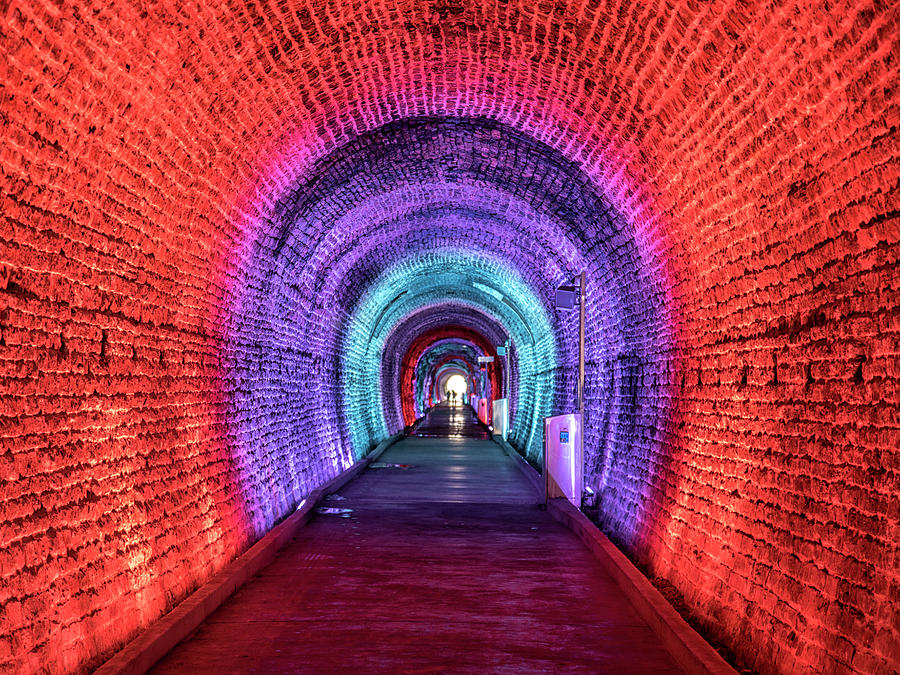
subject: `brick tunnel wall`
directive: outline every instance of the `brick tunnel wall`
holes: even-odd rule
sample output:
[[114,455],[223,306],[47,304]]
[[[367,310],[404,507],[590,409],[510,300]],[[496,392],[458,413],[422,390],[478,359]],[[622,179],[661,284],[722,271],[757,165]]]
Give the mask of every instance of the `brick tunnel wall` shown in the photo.
[[[5,5],[2,23],[0,198],[0,440],[0,663],[3,669],[66,672],[93,667],[221,568],[311,488],[338,470],[332,437],[298,459],[286,450],[276,428],[254,455],[241,452],[269,432],[264,424],[247,427],[257,403],[235,397],[255,375],[221,376],[239,356],[224,343],[224,329],[243,315],[234,288],[250,283],[273,203],[316,161],[361,132],[421,114],[494,118],[546,144],[579,165],[615,211],[638,276],[613,290],[635,308],[648,287],[671,336],[651,331],[614,350],[614,302],[590,305],[588,345],[588,477],[599,491],[602,526],[628,553],[677,591],[688,613],[742,662],[763,672],[831,671],[888,672],[900,669],[898,546],[900,283],[898,276],[898,8],[888,3],[633,3],[482,6],[467,2],[369,4],[357,14],[299,3],[157,3],[144,7],[14,1]],[[313,348],[300,355],[325,383],[339,376],[335,345],[310,331]],[[570,402],[568,376],[557,378],[557,401]],[[597,242],[586,236],[579,251],[590,263]],[[274,480],[278,499],[261,502]],[[519,189],[542,179],[523,174]],[[322,384],[321,400],[337,400]]]
[[[389,391],[401,391],[400,400],[388,398],[384,401],[384,415],[389,431],[395,431],[411,424],[424,413],[428,398],[425,383],[427,371],[422,356],[439,341],[465,345],[475,350],[474,361],[479,356],[489,356],[498,361],[494,347],[508,339],[498,324],[483,314],[474,312],[459,305],[443,306],[416,312],[394,328],[384,347],[385,359],[382,370],[382,389]],[[502,387],[502,368],[498,362],[488,366],[482,365],[474,375],[476,379],[478,396],[491,400],[498,397]],[[452,315],[453,323],[447,323],[448,314]]]

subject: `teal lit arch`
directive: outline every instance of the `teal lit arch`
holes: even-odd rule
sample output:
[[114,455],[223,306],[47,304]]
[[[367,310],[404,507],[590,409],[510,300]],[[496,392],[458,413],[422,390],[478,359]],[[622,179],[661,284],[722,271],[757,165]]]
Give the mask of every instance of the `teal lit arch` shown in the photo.
[[388,428],[383,412],[381,378],[383,347],[392,330],[405,316],[426,306],[447,303],[468,305],[495,318],[511,338],[520,385],[514,389],[513,416],[510,438],[529,459],[540,461],[541,418],[552,413],[556,386],[557,350],[555,333],[544,305],[519,274],[496,259],[468,251],[440,250],[408,258],[378,278],[353,310],[347,323],[342,352],[343,411],[354,456],[363,457],[371,445],[399,430]]

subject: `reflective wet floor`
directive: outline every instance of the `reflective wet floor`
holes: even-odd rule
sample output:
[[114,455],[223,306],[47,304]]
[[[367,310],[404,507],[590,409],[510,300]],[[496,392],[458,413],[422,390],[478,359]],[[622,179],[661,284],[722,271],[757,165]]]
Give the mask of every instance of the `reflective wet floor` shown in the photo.
[[486,429],[477,423],[477,419],[475,413],[471,407],[457,403],[440,405],[431,409],[423,421],[415,428],[414,435],[420,437],[453,438],[477,438],[486,439],[490,437]]
[[537,507],[538,497],[511,458],[484,435],[468,409],[452,410],[433,409],[419,429],[453,429],[454,438],[410,437],[389,448],[372,467],[324,502],[326,512],[316,516],[269,566],[242,588],[155,668],[158,673],[661,673],[681,672],[609,576],[575,536]]

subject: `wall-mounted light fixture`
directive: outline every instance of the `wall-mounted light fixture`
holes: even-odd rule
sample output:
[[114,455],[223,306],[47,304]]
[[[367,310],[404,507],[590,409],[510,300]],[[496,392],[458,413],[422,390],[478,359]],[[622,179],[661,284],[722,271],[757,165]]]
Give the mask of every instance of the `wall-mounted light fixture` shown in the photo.
[[579,309],[579,369],[577,395],[577,403],[578,411],[583,417],[584,409],[585,352],[585,296],[586,274],[583,272],[569,283],[556,288],[555,305],[557,309],[566,311],[574,309],[577,305]]

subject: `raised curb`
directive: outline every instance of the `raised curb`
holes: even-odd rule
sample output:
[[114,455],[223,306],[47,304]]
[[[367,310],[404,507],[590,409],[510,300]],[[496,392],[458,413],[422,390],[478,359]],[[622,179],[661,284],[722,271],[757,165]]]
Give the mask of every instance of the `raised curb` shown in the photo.
[[533,486],[541,502],[543,502],[544,494],[544,479],[512,445],[498,436],[492,438],[515,462],[517,466],[523,474]]
[[390,446],[405,435],[401,432],[383,441],[367,456],[309,494],[299,509],[273,528],[249,549],[229,564],[173,609],[141,633],[95,671],[95,675],[143,675],[180,642],[189,635],[231,595],[254,575],[273,561],[278,551],[295,536],[298,530],[309,522],[317,505],[329,494],[339,489],[358,475]]
[[575,533],[604,566],[630,600],[638,612],[659,637],[663,645],[686,672],[693,674],[737,675],[737,671],[729,665],[715,649],[695,631],[650,582],[616,546],[578,509],[565,499],[550,499],[548,503],[548,513]]
[[[585,544],[613,578],[641,616],[656,634],[662,644],[685,671],[691,674],[737,675],[737,673],[707,641],[695,631],[650,582],[634,565],[584,514],[565,499],[552,499],[547,502],[548,513],[556,520],[571,530]],[[494,441],[516,460],[517,465],[543,498],[544,480],[527,461],[507,442],[497,437]]]

